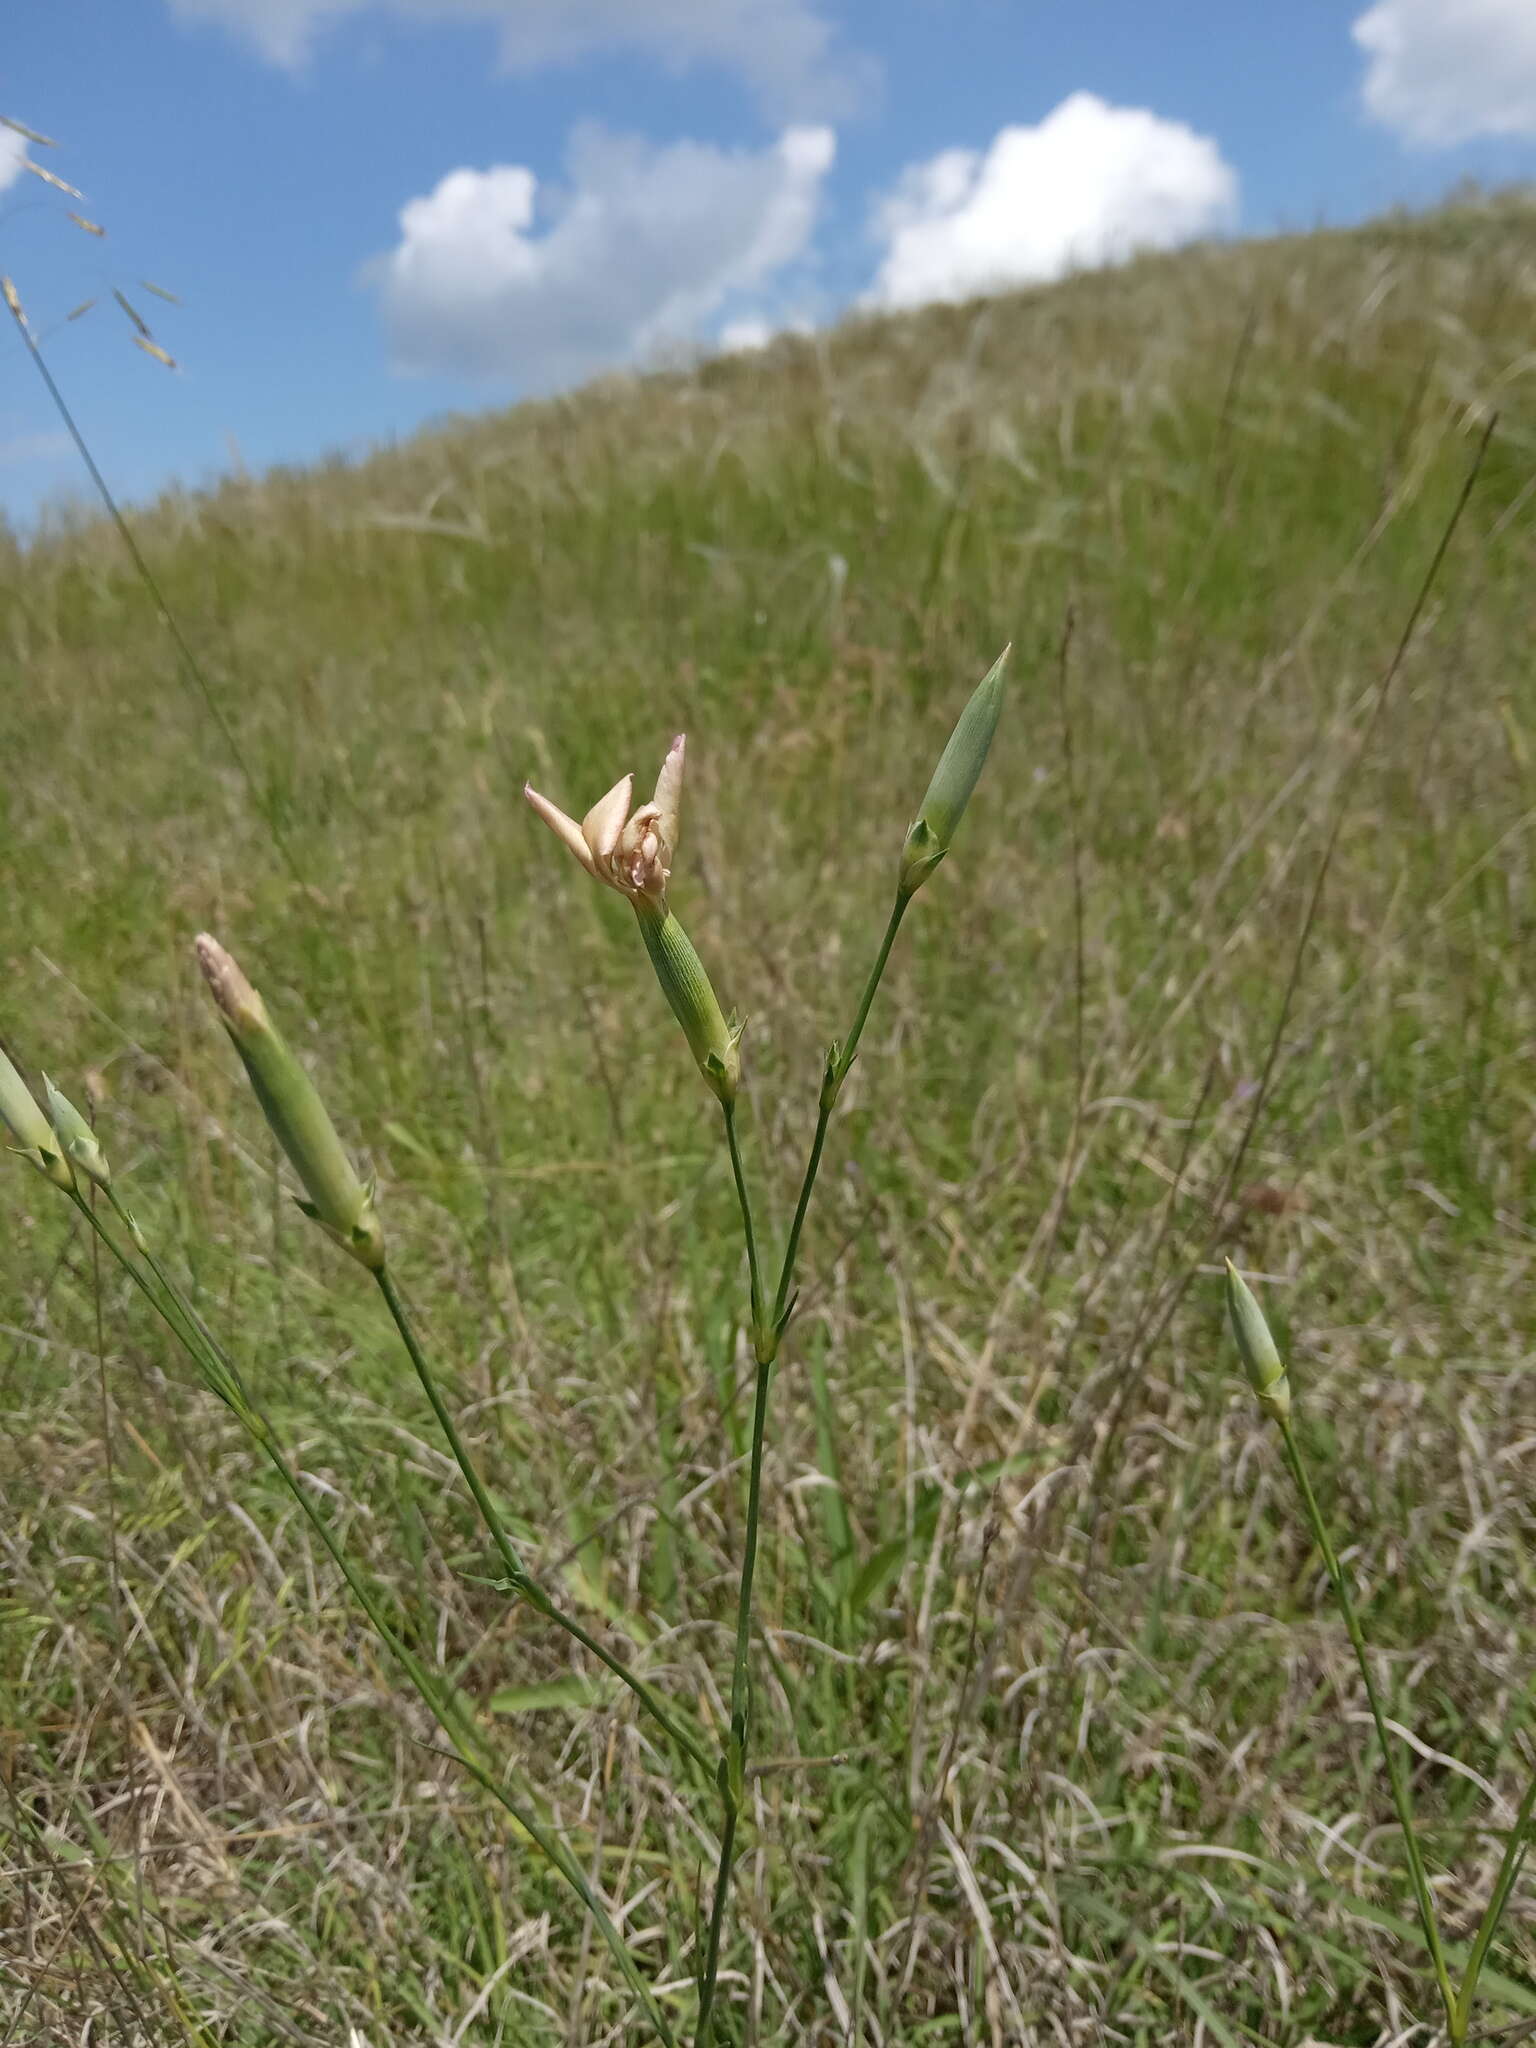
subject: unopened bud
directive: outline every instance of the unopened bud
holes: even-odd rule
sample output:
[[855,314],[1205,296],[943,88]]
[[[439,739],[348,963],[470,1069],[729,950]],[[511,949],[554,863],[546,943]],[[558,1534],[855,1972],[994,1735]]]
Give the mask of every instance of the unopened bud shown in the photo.
[[1274,1419],[1284,1422],[1290,1414],[1291,1398],[1287,1373],[1259,1303],[1229,1258],[1226,1262],[1226,1292],[1230,1322],[1249,1383],[1261,1405]]
[[109,1187],[111,1178],[109,1164],[92,1128],[80,1111],[61,1093],[46,1074],[42,1077],[50,1121],[66,1160],[72,1167],[102,1188]]
[[358,1177],[309,1075],[270,1020],[264,1002],[224,947],[205,933],[196,940],[197,959],[269,1125],[310,1197],[301,1207],[369,1270],[382,1271],[385,1258],[383,1237],[370,1193]]
[[74,1185],[73,1176],[63,1153],[59,1138],[9,1058],[0,1049],[0,1119],[15,1142],[12,1149],[25,1158],[62,1190],[71,1190]]
[[937,765],[917,817],[909,829],[903,848],[898,887],[908,897],[925,882],[946,854],[985,762],[999,718],[1004,688],[1004,672],[1011,648],[1006,648],[973,693],[956,724]]

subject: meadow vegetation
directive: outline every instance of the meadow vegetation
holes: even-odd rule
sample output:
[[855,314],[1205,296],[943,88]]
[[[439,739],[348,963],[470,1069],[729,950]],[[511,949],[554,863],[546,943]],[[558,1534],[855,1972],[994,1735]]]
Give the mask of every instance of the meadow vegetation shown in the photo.
[[[443,1666],[623,1927],[664,2005],[689,2015],[717,1843],[635,1700],[548,1620],[494,1588],[494,1559],[375,1288],[292,1209],[272,1141],[199,988],[191,937],[216,931],[259,983],[378,1183],[393,1267],[511,1532],[541,1578],[718,1744],[727,1721],[753,1373],[741,1240],[717,1117],[617,902],[552,851],[520,786],[590,798],[689,732],[689,793],[672,894],[724,1002],[748,1016],[739,1121],[767,1237],[783,1242],[830,1037],[846,1025],[886,913],[901,838],[964,695],[1011,639],[1010,701],[961,838],[908,915],[830,1137],[770,1421],[754,1664],[757,1725],[718,2006],[726,2039],[762,2044],[1399,2043],[1434,2038],[1435,1994],[1361,1678],[1271,1426],[1243,1382],[1223,1319],[1223,1255],[1252,1273],[1290,1365],[1294,1424],[1375,1653],[1452,1955],[1465,1955],[1536,1757],[1532,1462],[1536,737],[1536,250],[1530,206],[1516,200],[1136,263],[1038,291],[879,321],[444,427],[371,457],[169,496],[133,516],[141,547],[202,668],[189,674],[106,521],[0,549],[0,1043],[92,1105],[121,1189],[273,1418],[340,1542],[418,1653]],[[1,1187],[0,2042],[457,2044],[639,2042],[635,2003],[569,1891],[458,1765],[367,1629],[291,1498],[43,1179],[16,1166]],[[1536,1895],[1518,1887],[1484,1982],[1489,2033],[1536,2017]],[[1388,697],[1381,685],[1491,414],[1499,422]]]

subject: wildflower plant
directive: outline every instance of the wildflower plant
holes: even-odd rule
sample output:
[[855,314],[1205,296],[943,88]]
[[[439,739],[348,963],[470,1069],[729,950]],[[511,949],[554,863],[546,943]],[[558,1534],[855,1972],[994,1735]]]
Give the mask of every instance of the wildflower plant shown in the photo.
[[376,1284],[494,1549],[497,1567],[487,1582],[557,1624],[622,1682],[674,1748],[693,1791],[715,1803],[716,1866],[690,2024],[686,2029],[647,1980],[623,1931],[556,1830],[509,1785],[470,1707],[447,1672],[429,1663],[404,1639],[341,1546],[318,1502],[301,1480],[235,1358],[209,1330],[124,1203],[97,1131],[52,1082],[44,1079],[45,1110],[11,1061],[0,1051],[0,1116],[17,1152],[64,1194],[193,1362],[207,1390],[224,1403],[259,1449],[333,1561],[365,1617],[442,1728],[461,1764],[503,1808],[581,1900],[635,1998],[650,2038],[677,2048],[686,2034],[700,2048],[720,2038],[716,1989],[752,1743],[751,1647],[765,1447],[773,1371],[793,1313],[799,1249],[832,1118],[908,906],[946,854],[986,759],[1001,708],[1006,650],[969,699],[899,853],[891,910],[851,1024],[825,1055],[815,1127],[789,1231],[772,1286],[755,1225],[736,1121],[743,1081],[741,1020],[725,1016],[704,966],[667,898],[679,837],[686,740],[672,741],[650,802],[633,806],[633,776],[625,775],[579,822],[530,787],[526,799],[592,878],[630,901],[655,976],[720,1113],[747,1261],[755,1384],[743,1543],[739,1566],[728,1724],[717,1753],[662,1694],[556,1601],[527,1566],[460,1432],[396,1279],[372,1184],[360,1175],[307,1068],[287,1044],[258,992],[231,953],[209,933],[196,938],[197,963],[267,1123],[304,1191],[298,1205]]
[[828,1048],[811,1146],[773,1292],[769,1296],[737,1130],[741,1023],[726,1024],[707,975],[665,898],[677,841],[685,742],[679,734],[664,763],[653,802],[627,818],[633,778],[626,776],[577,825],[544,796],[525,787],[526,798],[590,873],[630,897],[661,989],[682,1026],[706,1082],[720,1101],[748,1268],[755,1385],[748,1469],[748,1498],[740,1569],[728,1730],[715,1775],[722,1807],[718,1859],[701,1973],[695,2041],[702,2048],[711,2040],[723,1925],[734,1863],[751,1739],[750,1649],[767,1420],[774,1365],[794,1308],[794,1282],[801,1240],[832,1117],[910,900],[945,854],[985,762],[999,716],[1007,658],[1006,648],[969,700],[945,749],[902,851],[890,915],[848,1033]]

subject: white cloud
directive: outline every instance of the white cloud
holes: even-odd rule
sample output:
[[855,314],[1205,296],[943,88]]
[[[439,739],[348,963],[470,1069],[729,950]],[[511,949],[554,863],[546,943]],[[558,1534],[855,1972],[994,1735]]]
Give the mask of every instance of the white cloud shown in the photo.
[[186,21],[216,22],[238,35],[271,62],[291,68],[303,64],[320,34],[343,17],[372,9],[415,24],[480,24],[495,31],[504,68],[520,73],[616,50],[648,53],[675,71],[702,63],[737,73],[777,112],[824,116],[844,113],[872,87],[877,69],[870,60],[844,48],[817,0],[168,0],[173,13]]
[[27,147],[25,138],[13,129],[0,124],[0,191],[4,190],[21,174]]
[[733,296],[771,284],[807,250],[835,147],[831,129],[792,127],[767,149],[734,151],[685,141],[660,148],[588,125],[571,138],[565,187],[545,195],[532,171],[516,164],[454,171],[400,211],[401,240],[370,269],[400,368],[513,380],[523,389],[550,388],[621,362],[644,360],[696,339]]
[[724,323],[719,331],[718,344],[724,353],[738,353],[759,351],[767,347],[774,335],[774,330],[769,321],[758,316],[749,316]]
[[724,353],[749,352],[765,349],[776,339],[787,336],[805,337],[815,332],[816,323],[807,313],[801,311],[771,319],[760,313],[746,313],[722,322],[716,338],[716,346]]
[[1361,94],[1368,114],[1412,142],[1445,146],[1482,136],[1536,135],[1536,0],[1380,0],[1355,20],[1351,33],[1368,58]]
[[886,249],[868,301],[885,308],[964,298],[995,287],[1055,278],[1074,268],[1117,261],[1140,249],[1170,247],[1228,224],[1235,215],[1238,180],[1213,141],[1147,110],[1112,106],[1091,93],[1077,92],[1036,125],[1001,129],[987,150],[952,149],[908,169],[875,211],[875,233]]

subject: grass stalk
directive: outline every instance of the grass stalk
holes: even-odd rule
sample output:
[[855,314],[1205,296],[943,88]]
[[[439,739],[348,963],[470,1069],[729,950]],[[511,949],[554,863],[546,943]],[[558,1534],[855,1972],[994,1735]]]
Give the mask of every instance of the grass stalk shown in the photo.
[[1521,1870],[1531,1839],[1533,1811],[1536,1807],[1536,1773],[1532,1774],[1511,1829],[1493,1890],[1481,1920],[1455,2002],[1449,2028],[1452,2048],[1460,2048],[1468,2037],[1472,2009],[1480,1979],[1498,1927]]
[[117,499],[100,468],[52,372],[31,327],[17,306],[11,305],[13,321],[48,396],[78,454],[171,643],[187,676],[217,729],[252,804],[266,826],[273,843],[294,881],[303,889],[308,882],[262,791],[256,776],[228,718],[162,590]]
[[1278,1419],[1287,1459],[1313,1536],[1319,1549],[1359,1667],[1384,1760],[1393,1802],[1402,1831],[1411,1884],[1438,1991],[1453,2041],[1465,2039],[1457,2030],[1458,1999],[1451,1980],[1412,1813],[1408,1787],[1397,1756],[1346,1577],[1327,1530],[1301,1454],[1292,1421],[1287,1417]]

